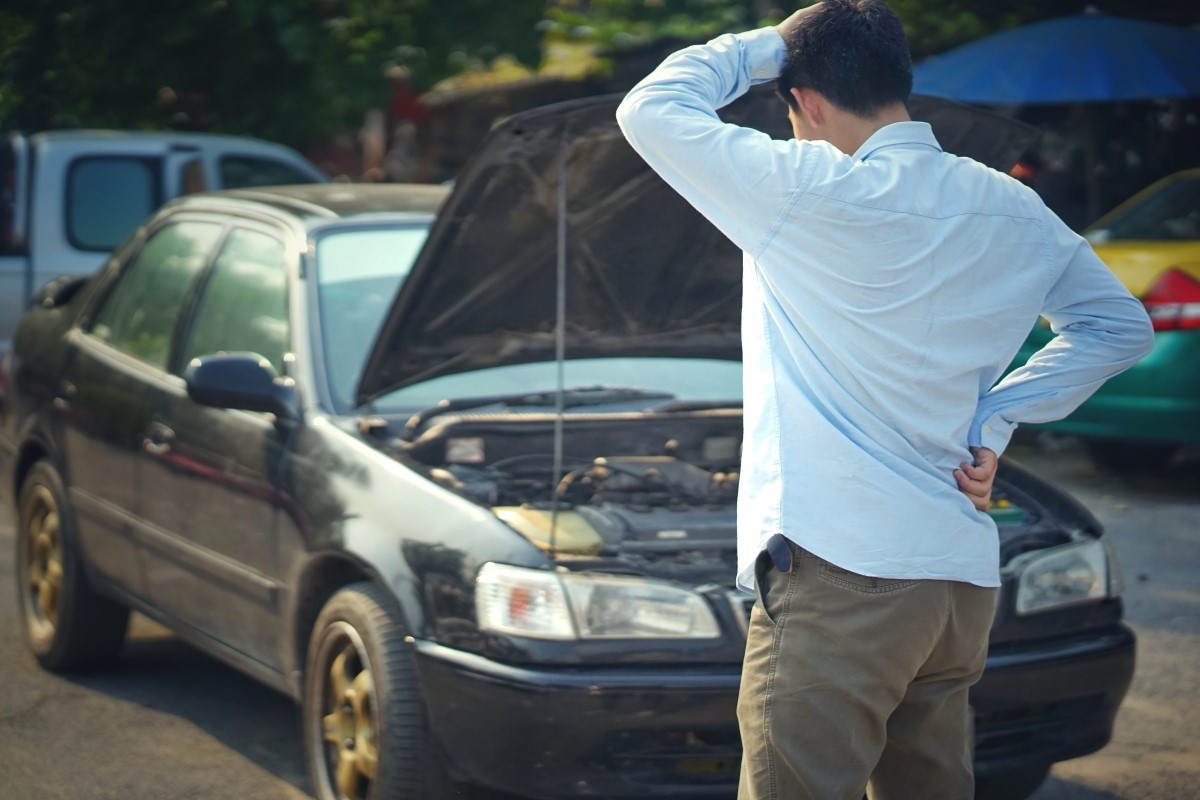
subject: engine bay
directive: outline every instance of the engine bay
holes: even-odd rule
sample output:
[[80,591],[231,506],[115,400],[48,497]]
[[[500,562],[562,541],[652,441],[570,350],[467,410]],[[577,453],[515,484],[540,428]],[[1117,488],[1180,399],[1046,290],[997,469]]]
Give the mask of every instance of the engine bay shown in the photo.
[[[727,583],[736,571],[736,509],[743,419],[738,408],[706,408],[664,412],[572,413],[560,418],[548,412],[472,412],[441,415],[421,425],[410,437],[393,440],[398,454],[439,484],[484,506],[539,548],[569,567],[655,575],[686,581]],[[1046,508],[1017,484],[997,480],[990,513],[1000,527],[1002,563],[1027,550],[1066,542],[1066,535]],[[555,463],[556,425],[562,425],[561,463]]]
[[741,441],[741,409],[712,409],[686,412],[648,413],[571,414],[562,418],[562,464],[555,462],[555,415],[536,413],[479,413],[443,416],[402,447],[406,456],[419,462],[431,479],[492,509],[496,516],[558,560],[579,566],[600,564],[608,571],[655,574],[692,581],[729,580],[736,567],[736,503]]

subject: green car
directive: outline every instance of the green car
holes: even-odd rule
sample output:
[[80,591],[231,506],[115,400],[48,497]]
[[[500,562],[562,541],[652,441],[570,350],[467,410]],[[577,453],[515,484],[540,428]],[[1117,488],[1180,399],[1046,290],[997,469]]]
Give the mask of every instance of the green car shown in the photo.
[[[1115,467],[1147,467],[1165,465],[1183,444],[1200,443],[1200,168],[1179,172],[1158,181],[1092,224],[1084,232],[1096,252],[1132,293],[1144,302],[1157,334],[1154,350],[1134,367],[1104,384],[1094,395],[1066,419],[1037,427],[1083,436],[1090,449],[1102,462]],[[1013,367],[1019,366],[1054,337],[1044,321],[1033,330],[1014,359]]]

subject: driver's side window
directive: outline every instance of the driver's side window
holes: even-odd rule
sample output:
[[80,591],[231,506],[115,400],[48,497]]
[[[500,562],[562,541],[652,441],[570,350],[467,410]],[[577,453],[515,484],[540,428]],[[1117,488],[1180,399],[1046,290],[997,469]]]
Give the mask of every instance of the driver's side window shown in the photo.
[[229,235],[218,255],[200,300],[184,350],[183,367],[194,357],[223,352],[253,352],[266,358],[278,374],[283,374],[284,355],[290,351],[290,326],[288,312],[288,284],[284,245],[278,238],[257,230],[235,228]]

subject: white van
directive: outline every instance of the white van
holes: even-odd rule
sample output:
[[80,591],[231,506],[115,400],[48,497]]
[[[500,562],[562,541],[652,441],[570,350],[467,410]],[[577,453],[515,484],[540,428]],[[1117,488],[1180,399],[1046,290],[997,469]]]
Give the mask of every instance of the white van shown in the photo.
[[5,352],[20,317],[34,293],[50,279],[92,273],[104,263],[111,251],[167,200],[196,191],[287,184],[324,182],[328,179],[316,167],[291,148],[251,138],[210,134],[89,130],[66,130],[25,135],[12,133],[0,145],[0,353]]

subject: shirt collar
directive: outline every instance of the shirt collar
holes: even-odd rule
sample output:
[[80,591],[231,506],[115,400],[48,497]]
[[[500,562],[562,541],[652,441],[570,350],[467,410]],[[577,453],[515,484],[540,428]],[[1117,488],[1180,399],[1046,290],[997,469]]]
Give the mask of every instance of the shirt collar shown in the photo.
[[932,148],[940,152],[942,149],[935,137],[929,124],[925,122],[911,121],[903,121],[885,125],[869,137],[853,154],[853,158],[858,161],[864,161],[881,149],[892,147],[901,147],[924,146]]

